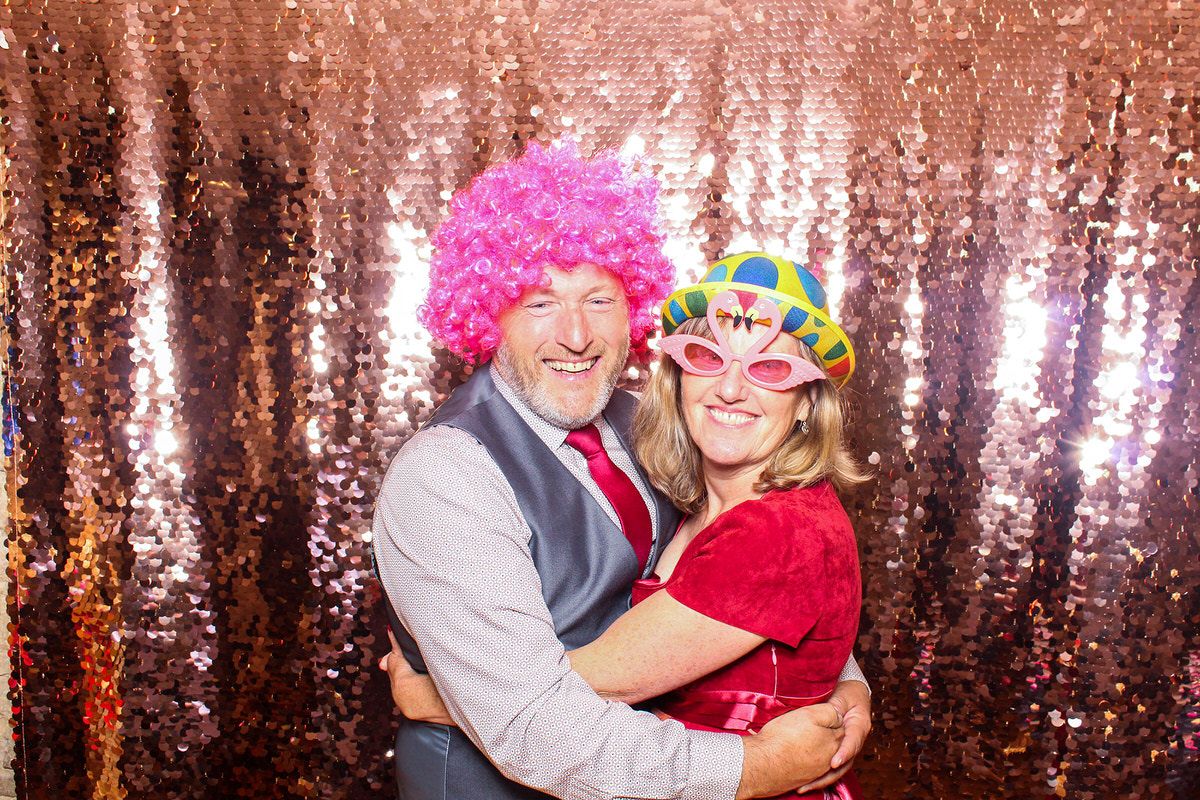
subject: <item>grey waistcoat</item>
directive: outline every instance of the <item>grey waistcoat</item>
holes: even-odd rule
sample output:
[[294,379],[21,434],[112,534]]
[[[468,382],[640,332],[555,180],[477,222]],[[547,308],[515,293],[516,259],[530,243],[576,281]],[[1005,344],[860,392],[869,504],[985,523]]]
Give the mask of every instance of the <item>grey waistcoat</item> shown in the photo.
[[[468,432],[486,448],[515,492],[522,513],[531,530],[530,547],[557,636],[569,650],[594,640],[629,606],[630,586],[639,575],[633,550],[620,529],[497,390],[489,369],[479,369],[439,407],[427,425],[448,425]],[[394,749],[400,800],[511,800],[549,797],[545,794],[506,780],[458,728],[402,720]],[[618,389],[603,414],[628,451],[634,397]],[[662,496],[653,491],[658,534],[649,561],[653,565],[679,524],[678,511]],[[388,602],[388,619],[407,657],[418,671],[426,671],[416,644],[400,624]],[[637,468],[646,486],[650,480]]]

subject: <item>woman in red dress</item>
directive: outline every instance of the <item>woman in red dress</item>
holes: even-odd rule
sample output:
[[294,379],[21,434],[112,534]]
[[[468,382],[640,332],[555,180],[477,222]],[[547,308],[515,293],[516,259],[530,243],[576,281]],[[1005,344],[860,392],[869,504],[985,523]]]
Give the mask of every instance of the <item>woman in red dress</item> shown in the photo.
[[[862,586],[853,529],[835,493],[864,479],[844,446],[841,389],[853,368],[853,351],[844,333],[828,316],[824,290],[811,273],[785,259],[749,252],[717,261],[699,284],[676,291],[663,306],[662,357],[647,386],[633,426],[636,454],[656,487],[689,514],[660,558],[653,578],[635,583],[632,607],[596,641],[570,653],[571,665],[602,696],[635,704],[651,697],[659,715],[677,718],[689,727],[752,734],[777,715],[829,699],[850,656],[858,625]],[[857,799],[861,795],[851,772],[828,788],[793,797]],[[448,721],[448,716],[422,701],[410,685],[401,708],[411,718]],[[431,682],[427,685],[432,704],[439,705]]]
[[[689,515],[660,559],[653,578],[635,583],[632,608],[595,642],[571,653],[572,666],[602,695],[631,701],[668,692],[654,701],[657,709],[691,727],[751,733],[785,711],[826,700],[835,688],[857,632],[862,585],[854,533],[835,492],[862,479],[845,448],[839,388],[853,368],[853,352],[843,334],[826,314],[823,289],[810,272],[782,259],[751,252],[715,263],[701,283],[675,292],[664,305],[663,356],[647,387],[634,423],[635,449],[651,481]],[[834,797],[858,797],[857,783],[850,774],[825,792]]]

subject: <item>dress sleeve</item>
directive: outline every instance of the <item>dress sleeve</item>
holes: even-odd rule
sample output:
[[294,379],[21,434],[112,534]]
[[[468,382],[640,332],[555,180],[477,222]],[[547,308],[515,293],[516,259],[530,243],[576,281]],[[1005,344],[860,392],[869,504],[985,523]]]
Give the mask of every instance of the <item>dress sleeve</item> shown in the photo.
[[719,517],[693,541],[665,588],[675,600],[706,616],[747,631],[796,647],[820,617],[825,579],[824,544],[815,531],[811,519],[788,504],[761,500],[744,502]]

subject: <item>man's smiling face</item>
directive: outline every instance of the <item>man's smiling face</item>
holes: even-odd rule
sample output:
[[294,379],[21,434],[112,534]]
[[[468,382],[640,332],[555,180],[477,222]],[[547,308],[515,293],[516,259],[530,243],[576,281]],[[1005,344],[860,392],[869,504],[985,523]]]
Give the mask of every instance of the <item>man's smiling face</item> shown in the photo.
[[539,416],[560,427],[571,430],[587,424],[604,409],[626,363],[630,342],[628,305],[621,282],[609,272],[590,264],[581,264],[570,273],[550,266],[546,271],[550,285],[529,289],[500,319],[503,337],[496,354],[496,365],[502,377]]

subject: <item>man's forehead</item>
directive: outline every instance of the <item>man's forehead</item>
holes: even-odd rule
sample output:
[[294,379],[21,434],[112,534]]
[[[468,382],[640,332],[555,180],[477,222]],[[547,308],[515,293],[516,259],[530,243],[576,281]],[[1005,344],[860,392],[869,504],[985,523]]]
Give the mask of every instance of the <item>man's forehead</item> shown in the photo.
[[619,278],[611,272],[592,264],[582,263],[570,269],[565,269],[555,266],[545,266],[541,283],[527,288],[522,294],[521,300],[531,296],[582,293],[586,293],[599,290],[615,290],[623,292],[623,286]]

